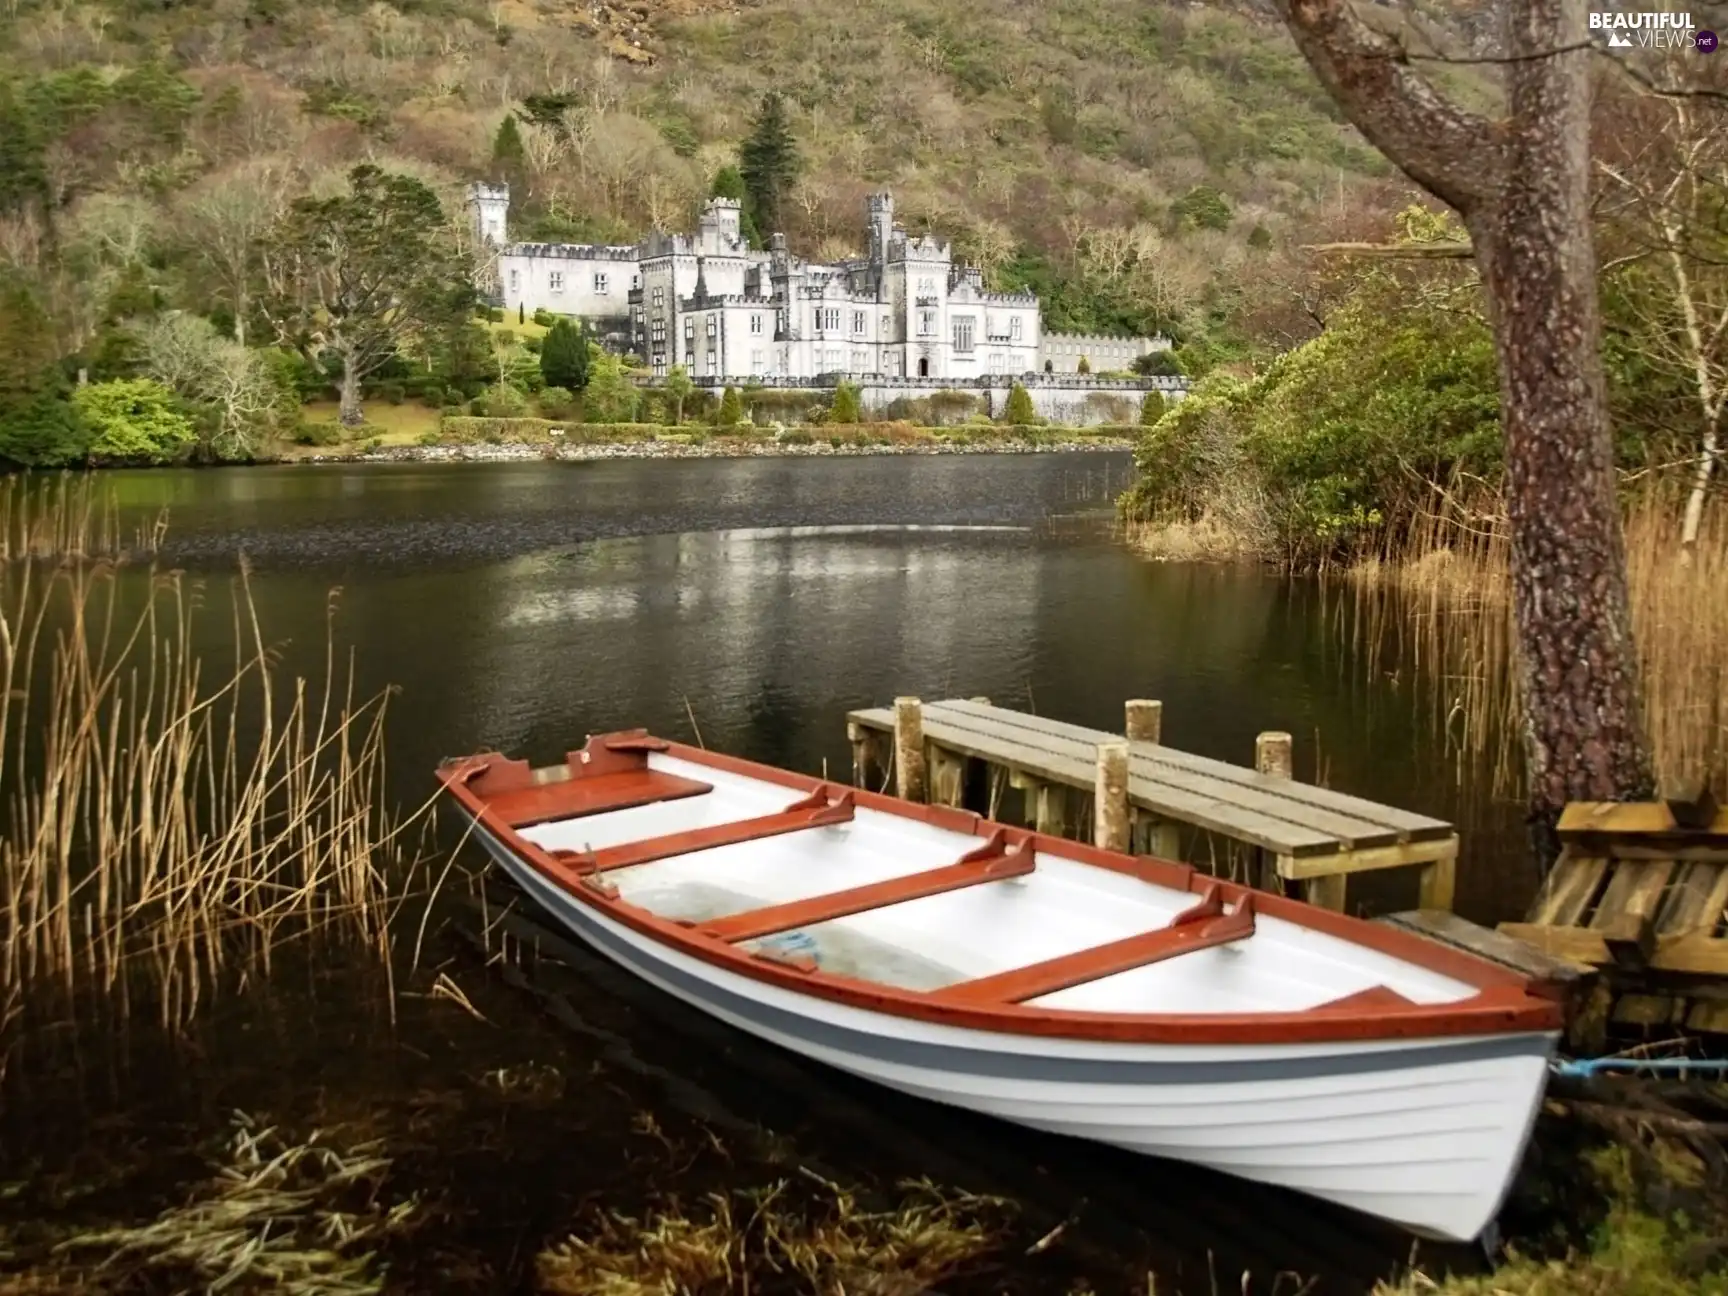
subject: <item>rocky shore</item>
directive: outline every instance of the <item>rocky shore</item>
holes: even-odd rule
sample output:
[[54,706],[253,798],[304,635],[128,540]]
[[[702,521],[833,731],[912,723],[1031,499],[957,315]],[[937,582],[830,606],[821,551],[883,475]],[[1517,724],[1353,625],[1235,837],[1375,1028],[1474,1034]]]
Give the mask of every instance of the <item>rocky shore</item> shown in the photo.
[[375,450],[309,454],[294,461],[304,463],[368,463],[513,462],[535,460],[582,461],[616,459],[768,457],[1062,453],[1130,450],[1131,441],[1091,437],[1041,443],[1018,440],[961,441],[835,445],[824,440],[806,444],[716,437],[704,442],[641,441],[572,445],[529,445],[520,443],[383,447]]

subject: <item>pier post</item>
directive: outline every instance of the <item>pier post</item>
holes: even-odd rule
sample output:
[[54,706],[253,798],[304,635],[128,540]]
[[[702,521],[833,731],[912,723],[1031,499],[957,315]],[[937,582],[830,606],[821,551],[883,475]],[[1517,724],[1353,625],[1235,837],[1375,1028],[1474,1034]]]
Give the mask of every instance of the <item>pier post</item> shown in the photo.
[[1156,744],[1161,743],[1161,723],[1162,705],[1160,700],[1134,699],[1125,703],[1125,735],[1131,742],[1140,741]]
[[896,697],[894,704],[896,787],[897,795],[902,799],[923,802],[926,797],[926,760],[921,701],[916,697]]
[[[1263,732],[1256,739],[1256,771],[1266,776],[1284,779],[1293,779],[1293,753],[1292,736],[1285,732]],[[1339,912],[1344,912],[1348,874],[1341,873],[1304,879],[1304,897],[1310,904]],[[1264,889],[1281,890],[1285,870],[1292,861],[1279,858],[1273,868],[1264,870]]]
[[[1130,836],[1135,853],[1148,854],[1161,859],[1176,861],[1180,859],[1179,825],[1159,819],[1130,807]],[[1129,742],[1142,742],[1156,745],[1161,744],[1162,702],[1157,700],[1131,699],[1125,703],[1125,735]]]
[[1126,852],[1130,846],[1128,789],[1130,748],[1128,742],[1099,744],[1097,751],[1097,766],[1094,803],[1094,838],[1096,846],[1111,851]]
[[1260,774],[1287,779],[1293,777],[1293,760],[1292,735],[1286,732],[1262,732],[1256,739],[1256,769]]

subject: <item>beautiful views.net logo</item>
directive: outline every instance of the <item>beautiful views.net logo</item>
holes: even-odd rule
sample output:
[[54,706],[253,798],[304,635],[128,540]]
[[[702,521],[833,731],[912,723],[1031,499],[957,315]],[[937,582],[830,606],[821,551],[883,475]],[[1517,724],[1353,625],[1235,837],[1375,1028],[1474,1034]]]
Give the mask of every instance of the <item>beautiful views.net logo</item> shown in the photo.
[[1653,12],[1635,13],[1611,13],[1591,12],[1589,16],[1589,29],[1594,32],[1606,32],[1608,48],[1632,50],[1694,49],[1701,53],[1714,53],[1719,39],[1714,31],[1695,29],[1690,13]]

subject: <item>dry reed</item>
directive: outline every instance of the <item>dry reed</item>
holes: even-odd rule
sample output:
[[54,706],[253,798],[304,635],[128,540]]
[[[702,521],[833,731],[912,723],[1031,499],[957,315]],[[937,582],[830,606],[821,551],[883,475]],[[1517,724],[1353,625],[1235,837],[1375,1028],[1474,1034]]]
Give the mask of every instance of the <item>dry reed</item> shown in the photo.
[[217,670],[199,653],[200,591],[180,573],[126,569],[109,562],[23,560],[0,569],[0,889],[6,911],[0,970],[0,1028],[41,1012],[101,1005],[137,1009],[140,991],[168,1029],[182,1027],[225,980],[267,973],[279,945],[311,931],[340,928],[377,951],[388,975],[391,917],[407,893],[417,857],[405,834],[423,815],[398,816],[385,800],[385,694],[357,701],[351,660],[339,670],[333,633],[327,636],[321,681],[284,677],[264,638],[244,564],[234,584],[231,657]]
[[[1493,795],[1516,796],[1523,792],[1522,713],[1510,592],[1509,547],[1503,523],[1480,511],[1454,507],[1433,515],[1391,557],[1361,560],[1348,569],[1349,595],[1333,607],[1377,671],[1390,662],[1420,678],[1462,779],[1473,782],[1485,775]],[[1728,797],[1723,698],[1728,682],[1728,520],[1719,509],[1709,514],[1692,556],[1683,555],[1678,542],[1680,508],[1668,494],[1653,489],[1640,494],[1628,507],[1625,530],[1633,629],[1641,663],[1646,727],[1659,781],[1663,788],[1708,775],[1719,797]]]
[[128,535],[112,483],[98,481],[93,475],[65,472],[44,478],[28,474],[6,476],[0,480],[0,562],[34,558],[116,558],[128,554],[153,554],[159,551],[167,526],[167,509],[159,510],[152,518],[134,525]]

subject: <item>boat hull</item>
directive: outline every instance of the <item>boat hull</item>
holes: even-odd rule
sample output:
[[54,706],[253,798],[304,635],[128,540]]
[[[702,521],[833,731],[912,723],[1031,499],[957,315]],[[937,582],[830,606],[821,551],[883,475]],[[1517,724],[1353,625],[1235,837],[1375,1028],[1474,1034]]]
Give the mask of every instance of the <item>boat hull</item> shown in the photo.
[[1183,1045],[1023,1036],[919,1020],[820,999],[714,966],[623,924],[557,886],[478,823],[473,831],[493,859],[579,939],[644,981],[766,1042],[905,1093],[1035,1128],[1192,1163],[1250,1180],[1282,1186],[1384,1218],[1420,1234],[1462,1241],[1477,1238],[1497,1213],[1539,1108],[1556,1034],[1530,1031],[1471,1037],[1266,1045]]

